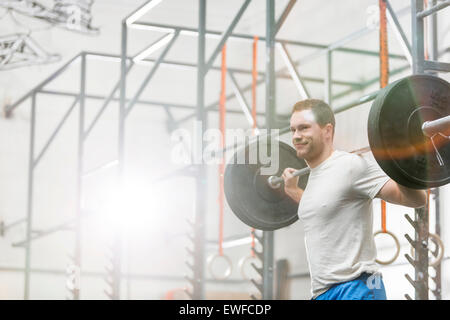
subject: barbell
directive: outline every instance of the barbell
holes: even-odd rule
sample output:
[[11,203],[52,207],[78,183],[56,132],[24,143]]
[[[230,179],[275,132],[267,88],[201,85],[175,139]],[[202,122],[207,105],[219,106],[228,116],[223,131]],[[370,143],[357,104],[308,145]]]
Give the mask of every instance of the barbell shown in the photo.
[[[450,84],[441,78],[430,75],[413,75],[394,82],[380,91],[372,104],[368,120],[368,136],[370,149],[382,170],[392,179],[403,186],[414,189],[425,189],[442,186],[450,182]],[[283,180],[280,176],[286,167],[297,168],[293,175],[299,177],[299,187],[304,189],[307,183],[309,169],[304,160],[298,158],[295,149],[278,140],[276,144],[279,160],[278,171],[272,175],[263,175],[260,170],[267,165],[259,158],[258,149],[263,144],[269,155],[272,147],[270,137],[262,137],[255,142],[248,144],[236,151],[226,167],[224,179],[224,190],[227,201],[234,214],[242,221],[253,228],[270,231],[290,225],[298,219],[297,213],[298,205],[288,196],[281,187]],[[237,159],[250,159],[252,154],[257,154],[256,163],[237,161]]]

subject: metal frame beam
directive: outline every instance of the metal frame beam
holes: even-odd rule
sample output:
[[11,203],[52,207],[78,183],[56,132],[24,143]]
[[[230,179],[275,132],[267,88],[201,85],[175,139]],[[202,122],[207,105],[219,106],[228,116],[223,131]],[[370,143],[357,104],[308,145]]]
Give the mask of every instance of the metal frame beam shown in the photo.
[[66,112],[49,138],[44,146],[41,150],[36,158],[33,163],[33,169],[37,166],[41,159],[44,155],[55,138],[72,112],[79,101],[79,97],[77,96],[76,96],[72,104]]
[[449,72],[450,72],[450,63],[447,63],[436,61],[427,60],[423,62],[423,69],[428,71]]
[[432,14],[436,13],[436,12],[449,6],[450,6],[450,0],[445,0],[447,1],[443,1],[436,5],[426,10],[422,10],[416,13],[416,17],[420,19],[422,19]]
[[232,72],[228,72],[229,77],[231,81],[232,89],[238,102],[241,107],[242,111],[244,114],[251,127],[254,125],[254,121],[252,117],[251,112],[249,105],[246,100],[244,95],[237,82]]
[[[144,22],[138,22],[140,23],[135,23],[129,26],[130,28],[154,30],[155,31],[163,31],[165,32],[173,30],[179,30],[182,35],[197,36],[199,31],[195,28],[174,26],[174,25],[163,24]],[[342,52],[365,55],[376,57],[379,56],[378,52],[369,50],[344,47],[342,45],[345,43],[335,43],[333,50]],[[329,45],[284,39],[277,39],[274,41],[290,45],[320,49],[329,49]],[[229,35],[229,39],[236,39],[252,41],[254,40],[254,36],[252,35],[237,33],[233,33]],[[353,39],[356,39],[358,36],[362,36],[372,31],[367,28],[363,28],[356,33],[352,34],[350,40],[350,35],[344,38],[346,43]],[[221,32],[213,30],[206,30],[206,37],[211,37],[216,38],[222,34]],[[393,54],[389,54],[390,58],[403,60],[407,59],[403,55]],[[257,39],[258,41],[266,42],[266,37],[262,36]],[[396,13],[398,15],[406,11],[405,8]]]
[[232,33],[232,32],[244,13],[251,1],[252,0],[245,0],[238,12],[227,29],[221,36],[221,38],[218,44],[208,60],[207,61],[205,67],[205,77],[215,60],[218,55],[221,51],[228,38],[229,38]]
[[306,87],[303,82],[303,81],[294,65],[294,63],[285,45],[277,42],[276,46],[282,57],[291,76],[292,80],[293,80],[302,99],[307,99],[309,98],[309,94]]
[[411,67],[413,63],[412,59],[411,46],[398,20],[395,12],[390,4],[390,1],[386,0],[387,16],[388,21],[392,27],[396,35],[406,57]]
[[59,231],[66,230],[75,230],[75,225],[76,219],[70,219],[70,220],[61,224],[59,224],[55,226],[42,231],[33,230],[32,232],[35,233],[29,238],[31,239],[26,239],[12,243],[13,248],[14,247],[26,247],[27,244],[32,242],[33,241],[52,234]]
[[[114,99],[114,96],[119,89],[121,81],[120,79],[118,80],[116,84],[107,97],[101,97],[100,99],[104,100],[104,102],[101,107],[96,114],[87,129],[84,133],[84,139],[88,139],[87,138],[94,127],[112,100],[120,100],[118,99]],[[135,64],[131,63],[130,63],[125,73],[127,75],[133,66]],[[92,98],[89,96],[85,96],[85,98]]]
[[19,99],[14,104],[5,106],[5,112],[7,115],[12,113],[12,111],[16,108],[23,102],[27,99],[29,98],[46,85],[52,81],[61,74],[71,65],[75,62],[81,57],[82,53],[80,53],[72,58],[50,76],[40,83],[30,91]]
[[278,19],[275,26],[275,36],[279,32],[286,19],[294,6],[297,0],[290,0],[286,6],[283,12]]
[[129,114],[137,101],[158,69],[159,67],[161,62],[167,54],[169,50],[170,50],[177,39],[179,35],[179,31],[176,31],[173,36],[172,38],[163,51],[159,56],[157,60],[139,88],[135,95],[134,96],[131,100],[126,108],[124,116],[126,118]]

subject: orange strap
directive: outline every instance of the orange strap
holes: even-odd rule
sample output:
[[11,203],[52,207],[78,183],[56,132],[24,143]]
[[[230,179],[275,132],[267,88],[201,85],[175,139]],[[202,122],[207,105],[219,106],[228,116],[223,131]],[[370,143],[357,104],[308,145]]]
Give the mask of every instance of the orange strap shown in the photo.
[[380,14],[380,31],[379,35],[380,45],[380,83],[381,89],[388,85],[389,77],[388,51],[387,30],[386,8],[386,4],[385,0],[379,0]]
[[[253,46],[252,61],[252,114],[253,124],[252,131],[253,135],[255,134],[256,124],[256,98],[257,76],[257,56],[258,36],[254,36]],[[255,247],[255,239],[254,234],[255,230],[253,227],[251,230],[251,248],[254,249]],[[251,250],[251,254],[254,258],[255,255],[253,250]]]
[[254,36],[253,47],[252,76],[252,109],[253,129],[253,134],[255,133],[256,125],[256,97],[257,77],[257,54],[258,36]]
[[[423,19],[424,29],[424,56],[425,60],[428,60],[429,58],[428,45],[428,31],[427,18],[425,18]],[[424,0],[424,9],[425,11],[428,7],[428,0]]]
[[[226,89],[225,85],[227,68],[226,67],[226,45],[224,45],[222,49],[222,55],[221,78],[221,89],[219,107],[219,127],[221,134],[221,148],[225,148],[225,119],[226,109],[225,105],[226,99]],[[219,227],[219,255],[223,255],[223,228],[224,206],[224,179],[225,159],[222,155],[222,160],[219,166]]]
[[[380,87],[383,88],[387,86],[389,81],[389,71],[388,48],[387,28],[386,9],[386,4],[385,0],[379,0],[380,24],[379,40],[380,54]],[[382,231],[386,234],[386,203],[383,199],[381,202],[381,219]]]
[[385,233],[387,232],[386,225],[386,203],[383,199],[381,202],[381,218],[382,232]]

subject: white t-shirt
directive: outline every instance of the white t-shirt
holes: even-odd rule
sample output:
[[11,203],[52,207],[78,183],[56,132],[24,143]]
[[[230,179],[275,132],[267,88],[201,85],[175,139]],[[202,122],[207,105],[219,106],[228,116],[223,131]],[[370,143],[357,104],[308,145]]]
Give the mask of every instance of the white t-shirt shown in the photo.
[[304,223],[306,248],[311,278],[312,294],[314,298],[327,290],[331,285],[355,279],[363,272],[373,273],[377,271],[376,256],[376,249],[373,237],[372,200],[389,179],[374,161],[370,161],[360,156],[346,152],[335,150],[332,155],[318,166],[311,170],[307,184],[300,201],[298,211],[299,219]]

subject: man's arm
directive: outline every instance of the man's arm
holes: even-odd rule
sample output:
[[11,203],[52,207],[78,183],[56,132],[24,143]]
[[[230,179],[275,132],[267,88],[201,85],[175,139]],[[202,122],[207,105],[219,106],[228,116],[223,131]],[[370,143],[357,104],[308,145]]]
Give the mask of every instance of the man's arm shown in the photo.
[[301,197],[303,193],[303,190],[298,187],[298,183],[299,177],[297,177],[293,176],[293,174],[296,170],[292,168],[286,168],[283,173],[282,176],[284,180],[284,190],[288,196],[298,203],[300,202]]
[[289,189],[285,188],[285,191],[288,196],[298,203],[300,202],[301,197],[303,193],[303,190],[297,187],[295,189],[293,188]]
[[416,208],[425,206],[427,202],[426,192],[422,190],[417,190],[408,188],[401,185],[390,179],[380,190],[376,197],[391,203],[405,206],[410,207]]

